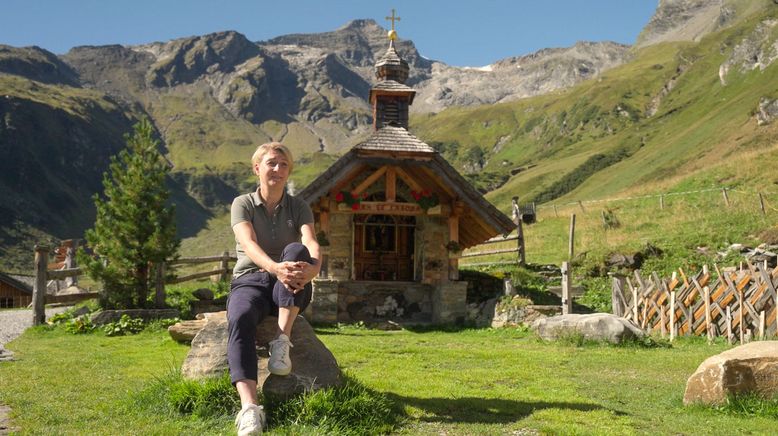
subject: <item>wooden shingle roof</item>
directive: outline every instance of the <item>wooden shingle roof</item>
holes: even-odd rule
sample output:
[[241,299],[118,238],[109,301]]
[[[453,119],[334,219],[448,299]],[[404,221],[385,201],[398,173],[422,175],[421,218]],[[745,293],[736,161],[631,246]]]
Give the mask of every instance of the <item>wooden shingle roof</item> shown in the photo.
[[417,138],[403,127],[388,125],[379,129],[365,141],[355,146],[353,150],[368,150],[399,151],[434,153],[435,151],[432,147]]

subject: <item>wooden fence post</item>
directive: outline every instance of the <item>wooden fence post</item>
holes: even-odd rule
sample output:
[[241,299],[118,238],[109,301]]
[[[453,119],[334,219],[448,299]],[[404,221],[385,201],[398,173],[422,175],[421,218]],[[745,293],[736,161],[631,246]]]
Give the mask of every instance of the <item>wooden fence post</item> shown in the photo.
[[619,317],[624,317],[626,308],[624,302],[624,276],[619,274],[612,274],[612,313]]
[[571,214],[569,234],[568,260],[572,260],[574,255],[574,244],[575,222],[575,214]]
[[36,244],[34,248],[35,256],[34,254],[35,263],[34,267],[35,277],[32,300],[33,304],[33,325],[41,325],[45,323],[45,297],[47,285],[47,274],[49,247]]
[[722,188],[722,192],[726,207],[729,207],[730,205],[730,201],[728,197],[727,188]]
[[570,295],[570,279],[569,262],[563,262],[561,267],[562,281],[561,283],[562,287],[562,314],[564,315],[572,313],[572,299]]
[[676,334],[675,317],[675,308],[676,292],[672,291],[670,295],[670,312],[669,316],[670,320],[670,341],[672,342],[674,339]]
[[526,263],[524,238],[522,224],[522,218],[520,209],[518,203],[519,197],[515,195],[512,199],[512,203],[513,215],[514,221],[517,226],[518,246],[518,262],[520,266],[524,266]]
[[508,296],[515,296],[516,292],[512,284],[511,279],[510,273],[506,273],[505,277],[503,279],[503,295]]
[[759,339],[764,341],[765,337],[765,312],[766,311],[762,310],[759,315]]
[[758,196],[760,205],[760,209],[763,216],[766,215],[765,206],[763,196],[761,192],[758,192]]
[[662,193],[660,196],[660,209],[663,210],[664,208],[664,196]]
[[158,308],[163,308],[165,305],[166,296],[165,287],[166,263],[164,261],[156,264],[155,279],[155,306]]
[[581,202],[579,199],[578,204],[583,214],[584,212],[585,214],[585,209],[583,205],[582,200]]
[[713,340],[713,336],[711,320],[710,292],[709,287],[705,286],[703,289],[703,294],[705,310],[705,321],[707,336],[709,342]]
[[222,254],[222,259],[220,265],[220,267],[222,271],[220,275],[220,280],[223,281],[228,281],[229,279],[229,263],[228,265],[229,257],[229,252],[225,250]]
[[728,305],[726,308],[726,322],[727,336],[727,340],[729,345],[732,345],[733,340],[732,327],[732,322],[731,307]]
[[557,205],[555,204],[554,203],[553,207],[555,215],[555,217],[559,218],[557,217],[559,216],[558,214]]

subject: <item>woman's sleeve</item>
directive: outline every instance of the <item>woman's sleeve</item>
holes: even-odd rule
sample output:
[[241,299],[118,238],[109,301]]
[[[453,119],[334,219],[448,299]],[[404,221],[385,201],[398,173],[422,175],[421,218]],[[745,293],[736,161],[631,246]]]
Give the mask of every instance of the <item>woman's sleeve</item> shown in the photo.
[[235,198],[232,204],[231,209],[231,227],[233,227],[237,224],[241,222],[247,222],[252,223],[251,212],[249,208],[251,207],[250,201],[245,201],[248,199],[244,196],[240,196]]

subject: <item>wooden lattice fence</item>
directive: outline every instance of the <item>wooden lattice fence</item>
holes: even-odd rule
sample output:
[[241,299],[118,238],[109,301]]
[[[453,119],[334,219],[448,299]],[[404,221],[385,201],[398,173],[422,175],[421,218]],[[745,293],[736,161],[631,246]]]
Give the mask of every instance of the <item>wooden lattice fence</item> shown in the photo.
[[710,340],[716,336],[726,336],[730,342],[735,338],[745,343],[752,338],[761,338],[778,335],[777,304],[778,268],[771,269],[763,265],[755,266],[749,264],[747,269],[721,271],[717,268],[712,272],[705,268],[695,276],[688,277],[682,269],[670,279],[661,279],[656,273],[644,278],[637,270],[632,277],[615,276],[613,280],[613,303],[614,313],[633,321],[647,332],[658,333],[663,336],[669,334],[671,339],[678,335],[707,335]]

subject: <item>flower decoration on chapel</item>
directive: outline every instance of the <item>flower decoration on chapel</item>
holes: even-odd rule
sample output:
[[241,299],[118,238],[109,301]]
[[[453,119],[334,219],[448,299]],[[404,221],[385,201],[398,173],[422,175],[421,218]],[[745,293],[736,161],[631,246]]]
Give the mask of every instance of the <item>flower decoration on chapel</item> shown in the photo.
[[411,195],[416,203],[425,211],[439,204],[439,200],[436,194],[431,191],[427,189],[420,191],[411,190]]
[[341,191],[336,195],[335,199],[338,204],[345,204],[349,207],[354,211],[359,210],[361,201],[366,198],[366,193],[363,193],[361,196],[355,193],[348,191]]

